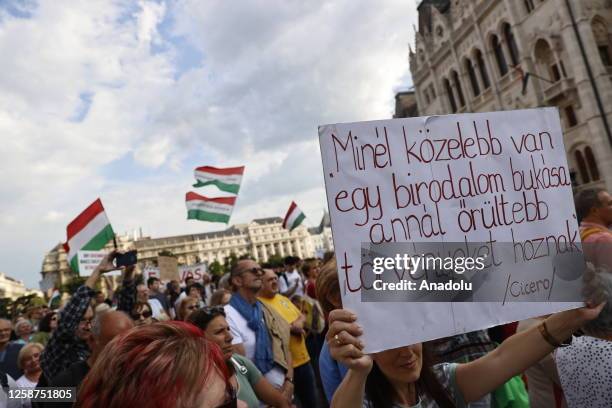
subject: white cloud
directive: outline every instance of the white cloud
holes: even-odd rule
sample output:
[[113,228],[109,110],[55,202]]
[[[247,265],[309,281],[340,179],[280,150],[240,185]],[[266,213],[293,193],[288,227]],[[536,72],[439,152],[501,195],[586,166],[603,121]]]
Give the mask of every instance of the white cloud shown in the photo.
[[[301,2],[280,0],[231,2],[214,0],[148,1],[91,0],[86,2],[40,0],[27,20],[0,11],[0,55],[7,56],[0,61],[0,163],[0,260],[0,271],[24,280],[31,286],[37,282],[44,253],[64,238],[67,223],[97,197],[101,196],[117,232],[143,227],[145,233],[156,236],[209,230],[220,226],[185,220],[184,195],[191,187],[193,166],[206,164],[247,165],[246,176],[233,220],[240,223],[255,217],[283,215],[291,200],[297,201],[314,226],[326,202],[316,132],[319,124],[391,117],[394,87],[407,77],[407,45],[412,35],[411,22],[415,20],[416,4],[404,0],[368,1]],[[196,51],[203,56],[201,64],[182,68],[178,56]],[[81,96],[90,96],[90,107]]]

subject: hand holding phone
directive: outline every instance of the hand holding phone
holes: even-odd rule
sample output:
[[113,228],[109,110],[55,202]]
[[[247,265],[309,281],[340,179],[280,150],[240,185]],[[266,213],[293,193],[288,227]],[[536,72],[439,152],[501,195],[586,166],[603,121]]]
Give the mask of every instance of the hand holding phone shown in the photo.
[[117,253],[115,257],[115,262],[116,268],[118,268],[130,266],[135,265],[137,262],[137,250],[134,250],[123,253]]

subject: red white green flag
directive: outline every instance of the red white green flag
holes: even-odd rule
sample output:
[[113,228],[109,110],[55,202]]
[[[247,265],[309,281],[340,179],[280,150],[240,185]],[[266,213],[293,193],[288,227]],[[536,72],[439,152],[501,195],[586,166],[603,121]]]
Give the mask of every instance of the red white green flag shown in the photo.
[[220,190],[231,193],[236,194],[238,193],[244,171],[244,166],[227,168],[218,168],[210,166],[203,166],[195,169],[194,174],[197,181],[192,187],[202,187],[208,185],[216,185]]
[[305,217],[304,213],[299,209],[293,200],[285,216],[283,223],[283,228],[288,229],[291,231],[297,227],[302,223]]
[[68,262],[73,271],[78,272],[78,261],[77,252],[83,250],[101,250],[115,235],[111,225],[106,215],[104,208],[99,197],[67,226],[67,242],[63,244],[64,248],[67,253]]
[[229,197],[209,198],[189,191],[186,195],[187,219],[195,219],[203,221],[218,222],[228,223],[236,201],[236,197]]

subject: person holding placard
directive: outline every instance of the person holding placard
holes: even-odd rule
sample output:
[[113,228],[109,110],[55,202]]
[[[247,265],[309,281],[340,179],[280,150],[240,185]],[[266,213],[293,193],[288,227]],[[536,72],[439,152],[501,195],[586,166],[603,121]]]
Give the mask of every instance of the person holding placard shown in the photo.
[[330,312],[330,326],[327,337],[331,357],[350,368],[333,396],[330,408],[359,407],[377,408],[384,407],[462,407],[491,392],[557,348],[577,330],[598,316],[606,303],[596,305],[561,312],[550,316],[538,326],[510,337],[495,350],[476,360],[466,364],[445,363],[432,366],[427,343],[420,343],[367,355],[363,352],[364,345],[360,338],[364,330],[358,325],[356,315],[344,308]]

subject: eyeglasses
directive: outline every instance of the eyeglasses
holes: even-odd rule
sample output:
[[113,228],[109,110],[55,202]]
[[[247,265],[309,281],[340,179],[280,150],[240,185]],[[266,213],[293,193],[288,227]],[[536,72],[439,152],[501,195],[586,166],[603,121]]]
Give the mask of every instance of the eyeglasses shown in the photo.
[[92,323],[93,319],[84,319],[80,321],[79,324],[84,326],[91,325],[92,325]]
[[146,319],[152,316],[152,311],[148,310],[146,310],[140,313],[131,313],[131,315],[132,319],[136,320],[140,320],[141,317]]
[[265,274],[264,273],[264,269],[260,268],[257,268],[255,267],[244,271],[243,273],[249,272],[257,276]]
[[190,310],[194,310],[198,308],[196,305],[190,305],[192,306],[187,306],[186,309]]
[[216,315],[221,314],[225,317],[225,310],[223,306],[219,305],[220,306],[206,306],[203,308],[201,310],[208,315]]

